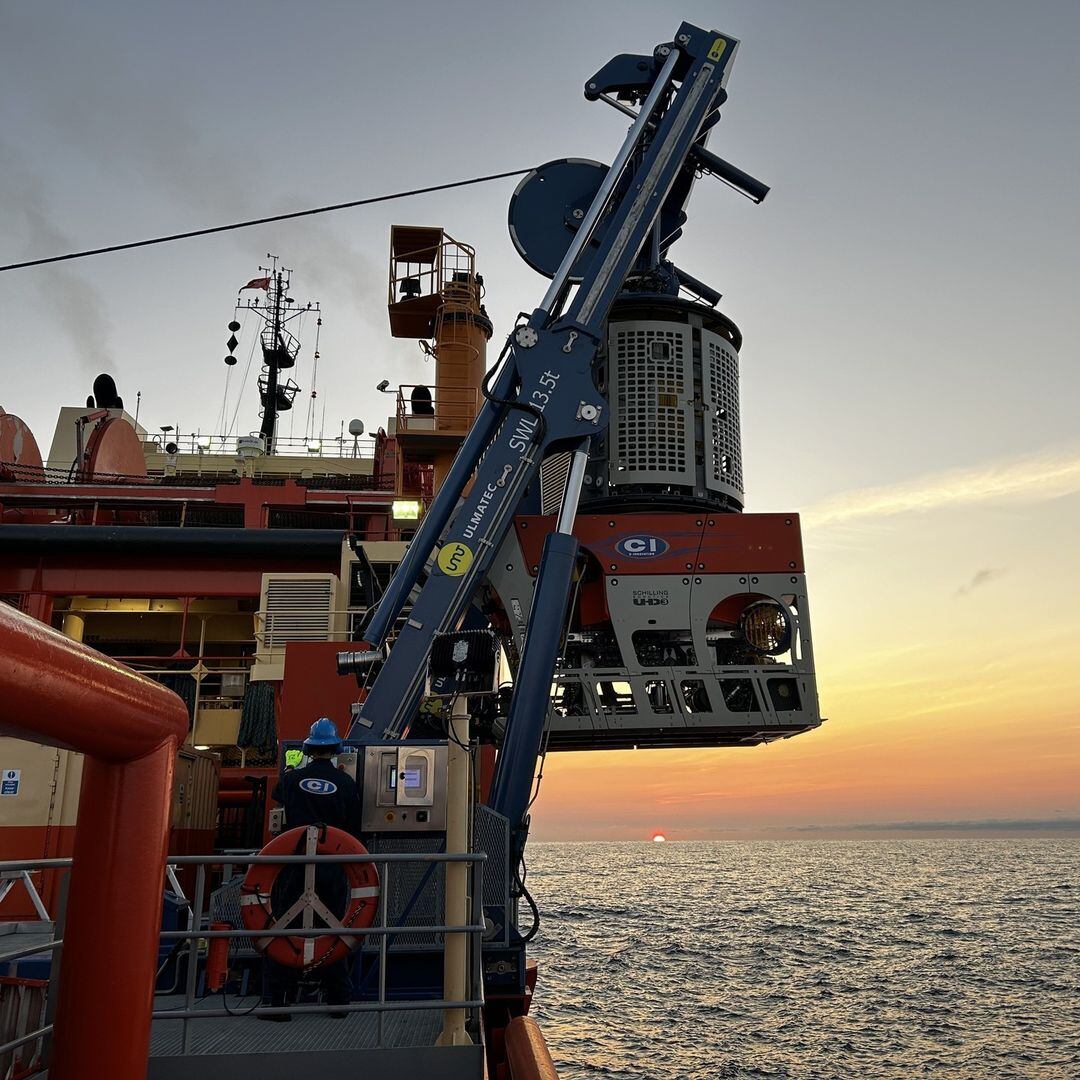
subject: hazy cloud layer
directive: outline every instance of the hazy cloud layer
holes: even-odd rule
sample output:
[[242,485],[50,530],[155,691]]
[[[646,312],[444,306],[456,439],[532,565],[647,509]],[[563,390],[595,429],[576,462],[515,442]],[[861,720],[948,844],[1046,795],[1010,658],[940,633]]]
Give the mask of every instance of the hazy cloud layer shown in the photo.
[[[36,289],[52,321],[61,328],[72,344],[72,355],[91,376],[117,366],[110,347],[111,323],[106,313],[108,306],[102,293],[88,278],[88,268],[54,267],[49,277],[36,277]],[[26,257],[60,253],[71,249],[71,241],[56,225],[43,179],[22,163],[12,147],[0,142],[0,157],[6,164],[0,172],[0,202],[6,209],[6,229],[22,236],[22,253]]]
[[807,527],[856,523],[864,520],[963,507],[1009,499],[1030,502],[1044,501],[1080,491],[1080,450],[1071,448],[1045,452],[1041,455],[986,467],[943,471],[885,487],[867,488],[842,494],[803,511],[802,522]]
[[986,568],[977,570],[970,580],[958,588],[956,596],[964,596],[998,578],[1005,572],[999,568]]
[[933,832],[949,833],[974,831],[985,832],[1044,832],[1067,833],[1080,832],[1080,818],[1062,818],[1044,819],[1006,819],[934,821],[869,822],[844,825],[808,825],[793,827],[791,831],[800,832]]

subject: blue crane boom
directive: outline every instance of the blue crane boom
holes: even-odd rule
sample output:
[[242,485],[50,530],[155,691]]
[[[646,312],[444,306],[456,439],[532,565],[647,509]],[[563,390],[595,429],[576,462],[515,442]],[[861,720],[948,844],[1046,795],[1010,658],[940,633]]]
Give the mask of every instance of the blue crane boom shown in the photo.
[[704,141],[726,96],[725,87],[738,46],[735,39],[683,23],[673,41],[658,46],[651,56],[617,56],[586,85],[586,97],[613,92],[642,102],[622,146],[588,208],[540,305],[512,331],[474,424],[363,636],[375,650],[383,646],[409,596],[427,570],[408,617],[370,687],[353,731],[363,741],[404,738],[423,694],[428,658],[436,635],[458,628],[506,533],[527,486],[536,479],[541,462],[555,449],[574,452],[557,527],[546,540],[490,804],[521,832],[542,736],[578,550],[572,530],[591,438],[607,424],[605,401],[594,383],[593,366],[613,300],[644,251],[660,250],[660,222],[678,219],[692,183],[686,165],[714,172],[758,201],[767,188],[704,149]]

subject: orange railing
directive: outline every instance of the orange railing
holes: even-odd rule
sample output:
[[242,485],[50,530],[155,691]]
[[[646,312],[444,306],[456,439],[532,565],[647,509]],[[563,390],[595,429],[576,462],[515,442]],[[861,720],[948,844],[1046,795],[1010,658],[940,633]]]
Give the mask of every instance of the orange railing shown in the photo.
[[443,233],[441,242],[435,245],[425,245],[412,252],[400,251],[392,255],[390,272],[388,301],[391,307],[402,300],[440,294],[449,286],[474,281],[475,252],[473,248],[457,241]]
[[[426,387],[410,384],[399,386],[397,397],[397,435],[427,432],[463,436],[467,433],[477,413],[479,391],[474,387]],[[423,393],[417,394],[417,390],[426,391],[430,397]]]
[[159,684],[4,604],[0,608],[0,733],[86,753],[73,858],[49,1075],[56,1080],[135,1080],[146,1075],[161,915],[174,760],[188,729],[187,709],[179,697]]

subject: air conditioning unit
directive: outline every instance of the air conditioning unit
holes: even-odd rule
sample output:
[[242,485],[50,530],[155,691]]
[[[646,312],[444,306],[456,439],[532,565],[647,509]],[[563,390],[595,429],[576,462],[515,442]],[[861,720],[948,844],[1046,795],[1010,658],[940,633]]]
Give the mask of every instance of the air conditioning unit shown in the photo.
[[283,678],[285,647],[289,642],[331,641],[342,637],[343,617],[338,615],[338,576],[327,573],[281,573],[263,575],[259,610],[256,619],[256,654],[251,676],[253,682]]

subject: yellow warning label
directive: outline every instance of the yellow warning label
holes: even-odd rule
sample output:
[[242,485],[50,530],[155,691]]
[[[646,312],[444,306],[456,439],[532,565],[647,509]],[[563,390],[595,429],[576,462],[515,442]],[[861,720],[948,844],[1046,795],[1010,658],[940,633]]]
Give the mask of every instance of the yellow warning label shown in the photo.
[[462,543],[452,542],[444,545],[439,553],[437,561],[439,567],[447,576],[456,577],[464,575],[472,564],[473,554],[469,547]]
[[725,38],[718,37],[714,42],[708,54],[708,59],[712,61],[719,61],[726,48],[727,43]]

